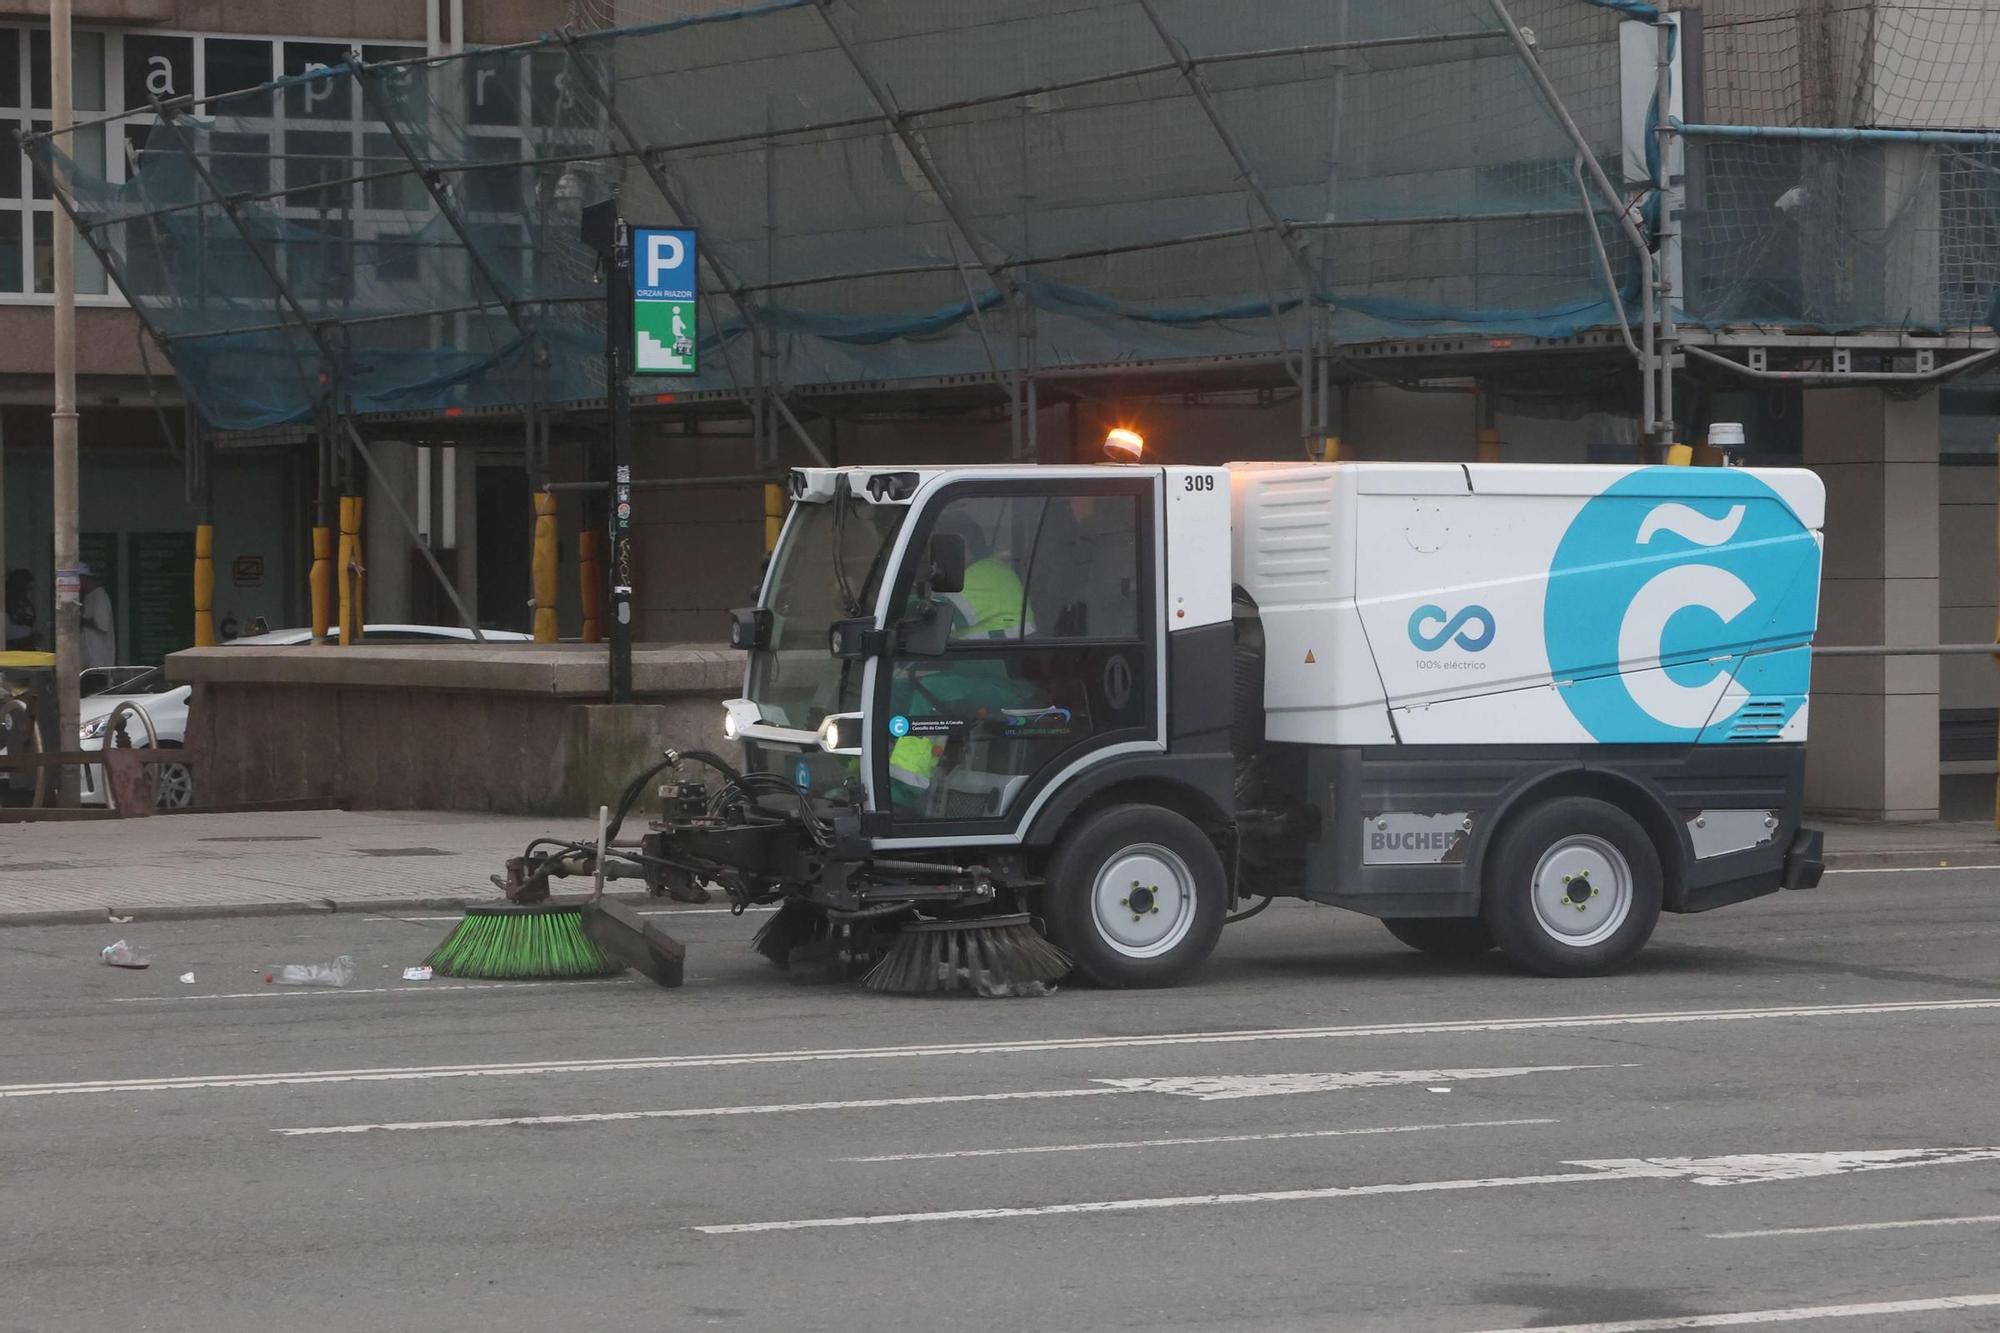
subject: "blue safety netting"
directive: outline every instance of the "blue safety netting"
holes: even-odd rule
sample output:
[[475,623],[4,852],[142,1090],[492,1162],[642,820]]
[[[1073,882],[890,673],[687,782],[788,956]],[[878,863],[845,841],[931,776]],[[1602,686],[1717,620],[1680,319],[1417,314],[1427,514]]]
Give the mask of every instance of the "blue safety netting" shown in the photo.
[[[1629,83],[1653,77],[1619,47],[1659,17],[1654,6],[1619,0],[1511,0],[1505,5],[1614,188],[1604,196],[1490,0],[1233,0],[790,0],[749,9],[424,61],[347,64],[217,99],[125,114],[112,134],[33,143],[123,292],[163,339],[187,392],[212,426],[237,429],[308,420],[326,408],[395,413],[570,403],[603,396],[603,284],[578,228],[583,207],[616,194],[633,223],[698,227],[703,253],[700,376],[669,386],[685,392],[914,383],[972,375],[1269,359],[1351,343],[1452,335],[1564,337],[1637,320],[1646,266],[1617,213],[1659,226],[1663,171],[1652,134],[1627,164]],[[1669,260],[1680,314],[1691,321],[1947,327],[1984,320],[1993,297],[1992,152],[1688,140],[1673,208],[1682,236]],[[1908,255],[1929,243],[1947,277],[1928,301],[1911,299]],[[1710,43],[1711,82],[1730,53]]]

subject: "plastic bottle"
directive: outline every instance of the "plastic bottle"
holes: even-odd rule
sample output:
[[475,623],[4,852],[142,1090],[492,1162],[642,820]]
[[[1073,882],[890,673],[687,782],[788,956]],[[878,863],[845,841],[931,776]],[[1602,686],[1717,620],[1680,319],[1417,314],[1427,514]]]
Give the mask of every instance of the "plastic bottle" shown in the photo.
[[350,956],[343,955],[328,963],[300,964],[285,964],[277,970],[274,979],[279,984],[313,986],[344,987],[350,984],[355,974],[354,962]]

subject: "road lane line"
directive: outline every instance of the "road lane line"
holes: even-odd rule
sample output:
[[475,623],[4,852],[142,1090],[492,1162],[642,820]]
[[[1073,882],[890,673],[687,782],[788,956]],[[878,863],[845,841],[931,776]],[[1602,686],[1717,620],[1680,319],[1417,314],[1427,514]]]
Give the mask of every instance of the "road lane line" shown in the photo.
[[288,1136],[574,1124],[730,1115],[942,1105],[971,1102],[1052,1099],[1118,1093],[1149,1093],[1209,1100],[1288,1095],[1426,1084],[1445,1079],[1455,1082],[1517,1077],[1529,1074],[1594,1070],[1613,1066],[1548,1066],[1494,1069],[1362,1071],[1230,1077],[1226,1079],[1094,1079],[1095,1088],[950,1095],[915,1095],[896,1098],[772,1104],[752,1104],[721,1108],[676,1109],[393,1122],[369,1122],[341,1125],[285,1128],[275,1131]]
[[872,1109],[1002,1101],[1047,1100],[1124,1094],[1134,1090],[1115,1087],[906,1097],[780,1104],[759,1104],[713,1107],[423,1121],[364,1123],[346,1125],[278,1128],[274,1132],[289,1137],[362,1134],[360,1133],[562,1125],[664,1119],[678,1119],[838,1110]]
[[1563,1163],[1582,1171],[1507,1177],[1440,1180],[1268,1191],[1115,1199],[1040,1205],[956,1209],[927,1212],[839,1216],[758,1222],[697,1225],[688,1229],[710,1235],[745,1234],[892,1225],[920,1224],[1327,1200],[1370,1196],[1439,1193],[1588,1183],[1596,1181],[1672,1181],[1706,1185],[1754,1181],[1788,1181],[1853,1171],[1935,1166],[2000,1159],[2000,1148],[1902,1149],[1808,1153],[1731,1155],[1705,1158],[1639,1158]]
[[1846,1304],[1702,1315],[1560,1325],[1516,1325],[1478,1331],[1482,1333],[1668,1333],[1672,1331],[1737,1327],[1766,1324],[1948,1312],[2000,1306],[2000,1292],[1856,1304]]
[[1248,1029],[1109,1037],[1050,1038],[1014,1041],[739,1052],[704,1055],[655,1056],[456,1065],[364,1068],[46,1082],[0,1085],[0,1099],[90,1093],[283,1086],[303,1084],[687,1069],[979,1056],[1035,1055],[1073,1051],[1137,1050],[1184,1046],[1215,1046],[1407,1036],[1472,1035],[1780,1020],[2000,1011],[2000,998],[1674,1011],[1658,1011],[1486,1020],[1460,1020],[1273,1029]]
[[1369,1136],[1460,1129],[1554,1125],[1561,1122],[1553,1118],[1513,1119],[1302,1131],[1164,1138],[1021,1147],[994,1148],[834,1158],[837,1163],[871,1164],[915,1161],[928,1161],[1024,1155],[1258,1142],[1355,1136]]
[[1981,1224],[2000,1224],[2000,1214],[1986,1215],[1802,1227],[1739,1231],[1709,1234],[1707,1238],[1716,1240],[1819,1235],[1850,1232],[1866,1232]]
[[1255,1204],[1301,1202],[1387,1195],[1402,1195],[1636,1180],[1669,1174],[1640,1164],[1614,1170],[1553,1173],[1524,1176],[1391,1183],[1304,1189],[1118,1199],[1029,1206],[974,1208],[906,1213],[840,1216],[760,1222],[698,1225],[688,1229],[707,1235],[749,1234],[842,1228],[1026,1218],[1064,1215],[1118,1213]]

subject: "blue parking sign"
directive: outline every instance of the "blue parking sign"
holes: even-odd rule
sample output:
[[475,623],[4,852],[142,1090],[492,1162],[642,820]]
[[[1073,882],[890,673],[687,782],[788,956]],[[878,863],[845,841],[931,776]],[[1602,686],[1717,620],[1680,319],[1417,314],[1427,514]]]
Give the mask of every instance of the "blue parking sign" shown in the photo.
[[633,372],[640,375],[695,375],[698,371],[697,281],[698,239],[694,229],[633,228]]

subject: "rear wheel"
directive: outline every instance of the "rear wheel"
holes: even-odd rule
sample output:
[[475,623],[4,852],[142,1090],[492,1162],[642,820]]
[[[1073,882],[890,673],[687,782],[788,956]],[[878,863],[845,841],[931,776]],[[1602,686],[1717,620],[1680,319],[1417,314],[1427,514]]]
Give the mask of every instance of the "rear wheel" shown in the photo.
[[1043,907],[1051,938],[1070,955],[1080,976],[1098,985],[1122,989],[1179,985],[1194,973],[1214,949],[1225,917],[1226,873],[1214,845],[1195,824],[1175,812],[1154,806],[1120,805],[1091,813],[1064,834],[1049,864]]
[[1464,960],[1481,956],[1496,947],[1493,934],[1484,921],[1477,918],[1386,918],[1381,922],[1396,939],[1418,951],[1439,957]]
[[1662,867],[1655,848],[1637,821],[1618,807],[1591,798],[1567,797],[1533,807],[1510,823],[1495,846],[1483,888],[1482,917],[1501,949],[1520,967],[1546,976],[1599,976],[1623,966],[1644,946],[1657,923],[1662,901]]

